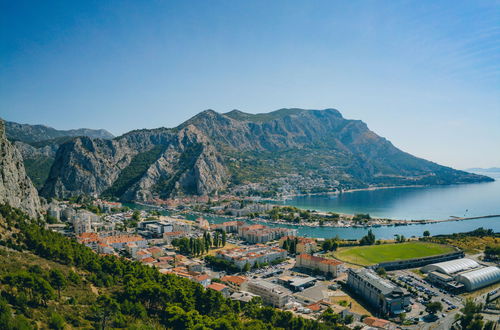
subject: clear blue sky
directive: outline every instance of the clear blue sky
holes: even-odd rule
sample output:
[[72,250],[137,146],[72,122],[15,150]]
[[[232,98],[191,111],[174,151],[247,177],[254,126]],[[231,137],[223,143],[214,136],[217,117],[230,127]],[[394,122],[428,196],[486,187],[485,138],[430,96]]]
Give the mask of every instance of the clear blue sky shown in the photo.
[[89,1],[0,1],[0,117],[23,123],[41,123],[61,129],[84,127],[105,128],[117,135],[136,128],[172,127],[208,107],[223,113],[235,108],[248,112],[266,112],[285,107],[319,108],[336,107],[348,118],[361,119],[373,130],[404,150],[421,157],[458,168],[500,166],[500,5],[499,1],[256,1]]

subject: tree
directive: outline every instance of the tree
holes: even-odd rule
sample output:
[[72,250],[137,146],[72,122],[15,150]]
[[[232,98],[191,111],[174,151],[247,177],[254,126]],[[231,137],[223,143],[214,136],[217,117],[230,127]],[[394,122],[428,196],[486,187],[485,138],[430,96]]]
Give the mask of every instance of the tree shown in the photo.
[[118,313],[119,309],[119,305],[116,300],[112,298],[107,295],[100,295],[97,300],[93,308],[95,313],[98,317],[100,321],[101,329],[106,329],[106,324],[114,315]]
[[139,222],[141,218],[141,214],[140,211],[136,210],[135,209],[132,215],[132,219],[136,221],[137,222]]
[[49,274],[50,284],[57,289],[59,300],[61,297],[61,289],[65,288],[67,284],[67,280],[63,273],[60,270],[56,269],[52,269]]
[[376,273],[380,276],[385,276],[386,274],[386,270],[382,267],[380,267],[376,269]]
[[423,233],[424,238],[425,237],[429,237],[430,236],[430,232],[427,230],[426,229]]
[[360,245],[373,245],[375,242],[376,241],[375,236],[372,231],[371,229],[370,229],[367,234],[368,235],[363,236],[360,241]]
[[221,240],[222,246],[225,246],[226,244],[226,232],[224,231],[222,231],[222,236]]
[[443,307],[441,303],[436,301],[437,302],[429,302],[426,306],[426,311],[430,314],[435,314],[438,312],[442,311],[442,309]]
[[243,270],[245,272],[249,272],[251,268],[250,264],[248,262],[244,265]]
[[462,329],[472,330],[473,329],[482,329],[483,325],[482,315],[479,313],[482,311],[483,305],[481,304],[475,304],[472,299],[467,299],[465,303],[463,308],[460,310],[462,314],[458,318]]
[[65,321],[63,317],[59,314],[55,312],[52,312],[48,324],[50,329],[60,330],[64,329],[65,325]]

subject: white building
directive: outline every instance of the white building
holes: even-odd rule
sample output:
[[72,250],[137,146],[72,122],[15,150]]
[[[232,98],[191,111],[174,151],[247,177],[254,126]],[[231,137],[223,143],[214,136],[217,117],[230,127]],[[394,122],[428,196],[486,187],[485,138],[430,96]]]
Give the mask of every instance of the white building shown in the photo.
[[498,282],[500,281],[500,269],[497,267],[491,266],[493,267],[487,267],[460,274],[456,277],[456,280],[464,285],[467,291],[473,291]]
[[265,303],[273,306],[279,308],[283,307],[290,302],[292,292],[289,290],[281,286],[267,281],[261,280],[252,280],[247,284],[248,291],[252,293],[260,296]]

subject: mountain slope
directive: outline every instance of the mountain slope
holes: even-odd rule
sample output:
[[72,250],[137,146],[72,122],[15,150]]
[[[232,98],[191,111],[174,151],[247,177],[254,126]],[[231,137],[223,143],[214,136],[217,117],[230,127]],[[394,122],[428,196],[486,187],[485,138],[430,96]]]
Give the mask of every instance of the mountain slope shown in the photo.
[[5,121],[7,137],[16,147],[20,152],[23,158],[26,171],[36,188],[40,189],[46,181],[57,150],[61,144],[70,141],[73,137],[82,136],[86,136],[94,138],[111,139],[115,136],[103,129],[87,129],[59,130],[42,125],[36,125],[22,124]]
[[69,197],[76,194],[111,195],[127,200],[146,200],[181,195],[203,195],[226,192],[249,194],[272,195],[278,193],[331,191],[338,189],[361,188],[371,186],[430,184],[445,184],[490,181],[490,178],[452,169],[415,157],[396,148],[388,141],[369,130],[366,124],[358,120],[346,120],[336,109],[314,110],[292,109],[281,109],[267,114],[248,114],[236,110],[223,114],[210,110],[204,111],[173,129],[164,128],[132,131],[111,141],[87,138],[77,138],[61,146],[42,193],[47,196]]
[[41,206],[37,191],[26,174],[21,156],[17,149],[7,140],[5,133],[5,127],[4,122],[0,119],[0,203],[6,203],[14,207],[21,209],[33,217],[40,215]]

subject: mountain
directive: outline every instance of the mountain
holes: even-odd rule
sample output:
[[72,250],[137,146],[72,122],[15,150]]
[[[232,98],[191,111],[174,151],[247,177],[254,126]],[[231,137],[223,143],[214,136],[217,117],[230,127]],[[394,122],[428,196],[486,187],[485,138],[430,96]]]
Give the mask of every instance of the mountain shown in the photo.
[[23,124],[6,121],[5,124],[7,137],[12,141],[19,141],[27,143],[34,143],[66,137],[86,136],[96,138],[107,139],[111,139],[115,136],[103,129],[89,129],[85,128],[68,130],[59,130],[43,125],[35,125]]
[[457,170],[415,157],[396,148],[390,142],[371,131],[363,121],[346,119],[335,109],[315,110],[293,109],[281,109],[270,113],[260,114],[249,114],[236,110],[223,114],[210,110],[203,111],[175,128],[166,128],[135,130],[111,140],[82,137],[75,138],[61,145],[57,152],[50,174],[41,192],[44,196],[67,197],[82,194],[112,196],[127,200],[149,200],[156,197],[163,198],[184,195],[208,195],[226,192],[270,196],[278,193],[303,192],[317,192],[374,186],[447,184],[492,181],[488,177]]
[[14,143],[15,147],[20,151],[23,158],[27,174],[38,189],[42,187],[47,178],[59,145],[70,140],[74,137],[81,136],[86,136],[94,138],[111,139],[115,136],[103,129],[85,129],[87,128],[68,130],[59,130],[43,125],[37,125],[21,124],[7,121],[5,122],[7,138]]
[[41,206],[37,191],[26,174],[22,158],[17,149],[7,140],[5,132],[5,123],[0,119],[0,204],[8,204],[24,211],[34,218],[40,214]]
[[485,173],[500,173],[500,168],[496,167],[493,167],[489,168],[470,168],[465,171],[476,173],[474,172]]

